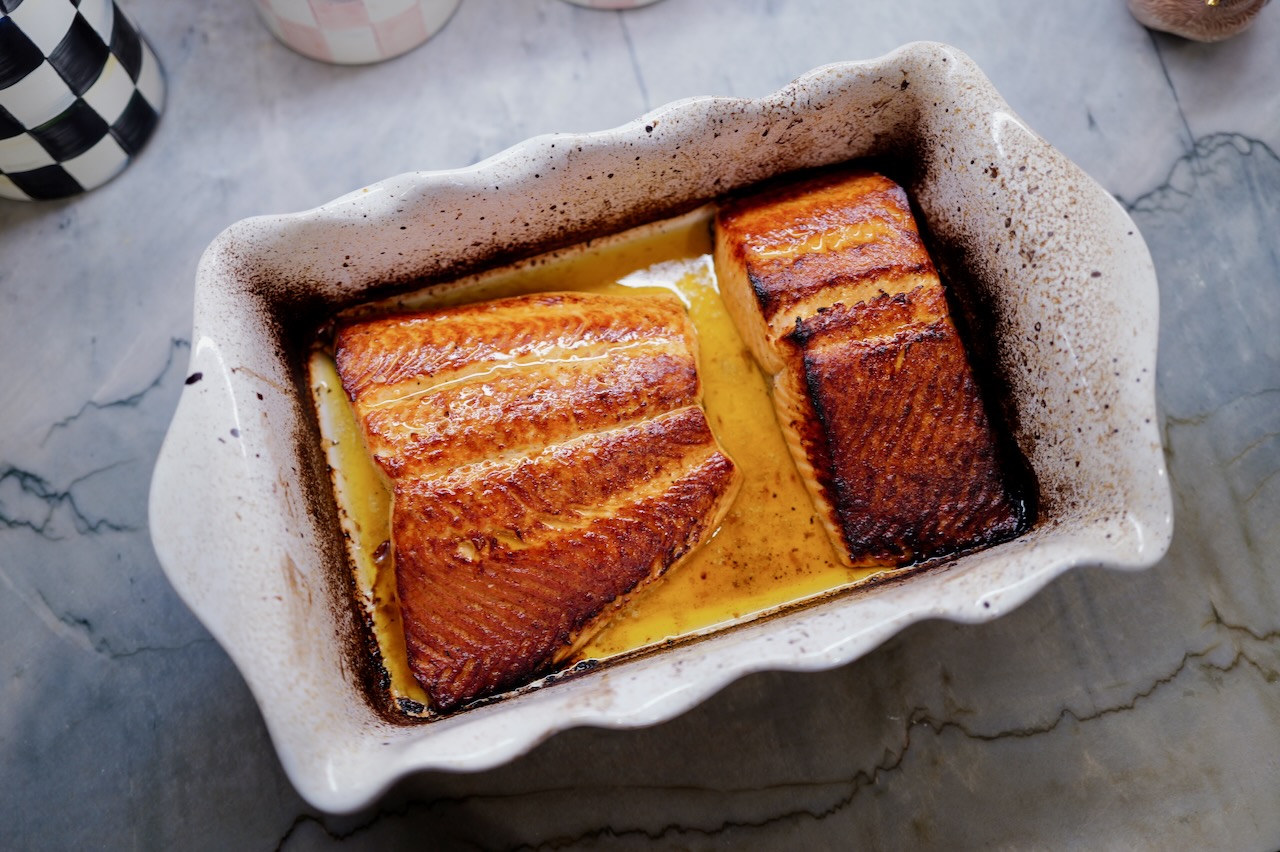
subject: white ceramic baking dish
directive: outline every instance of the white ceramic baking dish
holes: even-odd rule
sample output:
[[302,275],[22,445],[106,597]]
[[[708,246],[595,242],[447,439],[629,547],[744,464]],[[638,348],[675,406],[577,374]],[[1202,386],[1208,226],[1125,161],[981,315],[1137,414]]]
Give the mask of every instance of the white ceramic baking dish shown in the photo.
[[[1154,405],[1158,291],[1149,254],[1132,221],[1106,192],[1022,123],[968,57],[945,45],[915,42],[879,59],[825,66],[762,100],[695,98],[671,104],[612,131],[537,137],[467,169],[396,176],[304,213],[248,219],[231,226],[209,246],[198,267],[190,374],[156,468],[149,512],[155,548],[174,587],[236,662],[258,702],[284,766],[300,792],[318,808],[339,812],[361,807],[403,774],[422,769],[476,770],[508,760],[558,730],[577,725],[635,727],[671,718],[747,672],[763,669],[821,669],[850,662],[911,623],[930,617],[977,623],[1004,614],[1070,567],[1089,564],[1134,570],[1157,561],[1171,538],[1171,507]],[[343,306],[439,282],[690,210],[736,188],[786,171],[872,157],[907,185],[959,302],[977,318],[1013,432],[1039,483],[1039,521],[1023,537],[896,582],[874,583],[629,658],[426,723],[396,719],[370,697],[365,628],[351,598],[347,558],[306,382],[305,357],[318,325]]]

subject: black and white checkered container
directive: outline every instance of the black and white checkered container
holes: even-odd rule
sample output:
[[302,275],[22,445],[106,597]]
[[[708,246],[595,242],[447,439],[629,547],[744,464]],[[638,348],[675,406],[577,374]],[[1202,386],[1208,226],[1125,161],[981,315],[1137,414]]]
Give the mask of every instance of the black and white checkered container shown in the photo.
[[62,198],[98,187],[119,173],[143,147],[156,127],[166,91],[159,63],[138,30],[111,0],[0,0],[0,197],[21,200]]

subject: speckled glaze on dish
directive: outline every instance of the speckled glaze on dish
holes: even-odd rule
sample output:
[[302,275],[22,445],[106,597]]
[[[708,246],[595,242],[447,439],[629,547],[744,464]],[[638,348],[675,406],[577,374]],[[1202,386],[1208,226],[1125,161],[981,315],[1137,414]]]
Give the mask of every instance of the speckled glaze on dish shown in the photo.
[[[820,67],[774,95],[760,100],[696,98],[669,105],[612,131],[538,137],[465,170],[399,175],[302,214],[248,219],[230,227],[207,249],[198,269],[190,376],[155,471],[149,511],[155,548],[175,588],[237,663],[261,707],[283,765],[300,792],[319,809],[344,812],[363,806],[404,773],[425,769],[481,769],[506,761],[558,730],[577,725],[635,727],[671,718],[743,674],[762,669],[821,669],[850,662],[913,622],[932,617],[976,623],[1006,613],[1069,567],[1099,564],[1126,570],[1148,566],[1165,553],[1171,534],[1170,497],[1154,415],[1157,291],[1151,259],[1133,223],[1106,192],[1020,122],[969,58],[945,45],[915,42],[877,60]],[[317,326],[338,308],[575,243],[691,209],[726,192],[783,172],[871,156],[908,186],[972,339],[990,342],[976,353],[1040,485],[1039,522],[1021,538],[903,579],[885,581],[582,672],[428,723],[406,724],[371,700],[373,671],[360,651],[364,628],[352,601],[334,501],[305,388],[303,361]]]

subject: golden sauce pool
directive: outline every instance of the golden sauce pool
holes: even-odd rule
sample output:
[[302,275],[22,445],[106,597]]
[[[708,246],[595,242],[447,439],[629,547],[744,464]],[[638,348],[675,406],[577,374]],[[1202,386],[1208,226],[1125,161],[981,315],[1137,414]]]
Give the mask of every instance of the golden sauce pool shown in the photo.
[[[568,661],[604,659],[743,619],[861,580],[881,568],[850,569],[840,564],[796,470],[776,422],[769,386],[730,320],[719,295],[711,257],[709,213],[699,212],[673,221],[466,280],[445,288],[378,305],[378,309],[412,311],[541,291],[573,290],[610,294],[664,290],[675,293],[685,305],[697,331],[705,409],[715,435],[743,473],[743,486],[716,535],[656,582],[630,599],[596,636]],[[426,704],[426,695],[409,673],[395,592],[394,567],[386,556],[389,536],[390,496],[387,482],[367,451],[329,353],[316,352],[311,363],[312,384],[358,587],[370,616],[391,682],[392,696]]]

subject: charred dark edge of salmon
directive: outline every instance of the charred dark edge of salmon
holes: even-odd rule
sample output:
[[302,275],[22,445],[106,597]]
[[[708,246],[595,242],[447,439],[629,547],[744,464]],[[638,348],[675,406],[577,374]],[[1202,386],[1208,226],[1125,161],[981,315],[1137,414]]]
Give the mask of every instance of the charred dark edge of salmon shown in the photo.
[[[871,299],[852,305],[837,303],[816,311],[809,317],[797,320],[795,328],[785,337],[802,349],[825,335],[854,331],[861,332],[852,340],[878,337],[897,337],[917,329],[923,329],[941,322],[950,325],[945,299],[939,286],[934,288],[917,287],[909,291],[891,294],[883,293]],[[931,310],[933,315],[924,320],[918,315]]]
[[[940,543],[921,534],[916,524],[904,523],[889,535],[863,535],[869,516],[856,510],[861,486],[848,481],[837,468],[832,443],[841,430],[824,403],[824,393],[808,348],[818,336],[838,333],[856,322],[856,312],[840,310],[828,312],[807,323],[800,323],[791,338],[800,350],[803,375],[816,421],[801,432],[820,489],[834,514],[852,564],[891,561],[900,566],[977,549],[1015,537],[1025,527],[1026,507],[1014,488],[1004,457],[999,451],[991,422],[955,328],[945,314],[928,323],[910,323],[891,335],[865,344],[856,338],[848,342],[878,351],[896,352],[922,342],[940,342],[957,347],[963,359],[959,379],[963,386],[962,397],[975,402],[973,429],[983,437],[991,469],[990,484],[997,487],[996,507],[972,506],[972,510],[989,516],[981,529],[959,540]],[[910,294],[900,294],[880,300],[895,308],[909,308]],[[930,514],[930,507],[921,506],[915,514],[920,518]],[[927,301],[931,295],[940,299],[940,294],[923,294]]]
[[878,171],[861,167],[839,167],[797,177],[784,175],[763,185],[756,185],[732,194],[720,202],[718,217],[728,230],[736,229],[735,221],[761,208],[799,199],[843,184],[867,179],[879,185],[862,194],[859,198],[870,198],[874,196],[893,199],[904,210],[910,211],[910,200],[902,186]]
[[[827,278],[796,298],[788,299],[779,296],[772,298],[762,294],[757,287],[757,280],[749,276],[755,296],[767,323],[771,329],[774,319],[780,314],[799,309],[803,311],[806,306],[823,298],[831,288],[840,288],[853,286],[878,279],[890,282],[913,277],[936,275],[933,265],[927,261],[917,264],[887,264],[858,273],[844,273]],[[797,315],[797,322],[804,321],[843,303],[839,302],[813,308],[806,317]],[[878,295],[898,295],[881,290]],[[864,299],[847,307],[870,301]],[[761,301],[769,301],[768,308]]]

